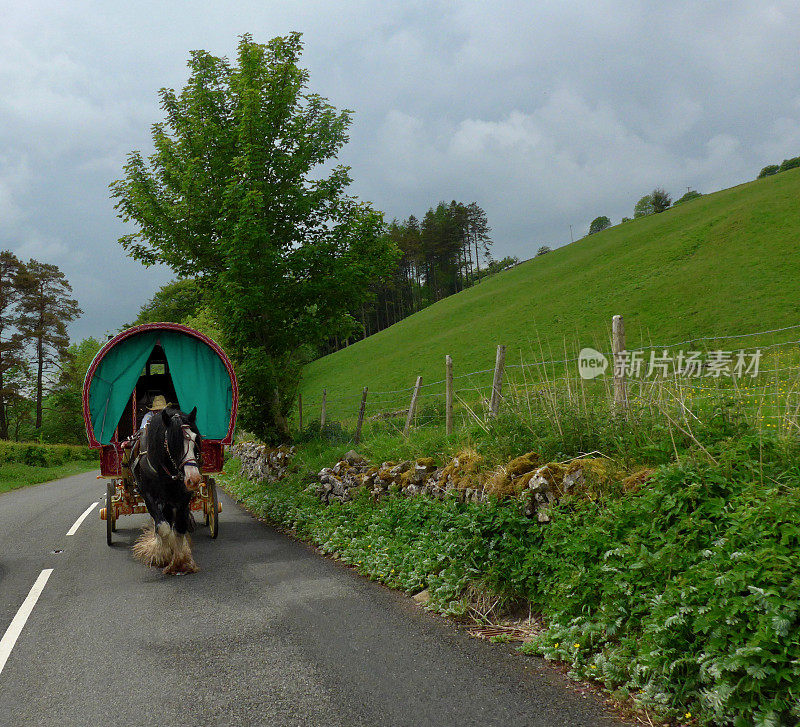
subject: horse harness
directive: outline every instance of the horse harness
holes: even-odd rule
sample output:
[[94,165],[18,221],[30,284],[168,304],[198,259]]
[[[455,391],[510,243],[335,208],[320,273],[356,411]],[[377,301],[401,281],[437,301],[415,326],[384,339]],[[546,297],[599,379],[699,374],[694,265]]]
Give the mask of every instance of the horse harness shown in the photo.
[[[151,477],[156,477],[159,473],[155,466],[151,463],[147,450],[142,450],[142,437],[145,430],[139,430],[134,436],[135,440],[132,445],[131,450],[132,463],[129,465],[132,473],[140,463],[145,467]],[[170,451],[168,443],[168,431],[164,432],[164,448],[168,458],[175,471],[171,473],[165,462],[161,465],[166,475],[176,481],[183,479],[182,470],[187,465],[198,467],[196,459],[192,457],[189,450],[180,462],[176,463]],[[196,441],[191,438],[191,428],[186,424],[181,424],[184,441],[194,442],[196,450]]]

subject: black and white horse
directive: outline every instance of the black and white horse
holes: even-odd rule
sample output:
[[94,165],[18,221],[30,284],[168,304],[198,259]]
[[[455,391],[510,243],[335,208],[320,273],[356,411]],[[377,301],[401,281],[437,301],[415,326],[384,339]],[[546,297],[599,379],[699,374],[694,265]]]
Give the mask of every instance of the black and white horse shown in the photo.
[[188,534],[195,527],[189,503],[201,479],[197,458],[201,443],[200,434],[195,424],[196,408],[187,415],[175,408],[168,407],[154,414],[142,435],[132,468],[136,485],[154,522],[153,527],[146,529],[133,546],[134,556],[148,565],[162,567],[165,574],[193,573],[198,570],[191,553],[191,544]]

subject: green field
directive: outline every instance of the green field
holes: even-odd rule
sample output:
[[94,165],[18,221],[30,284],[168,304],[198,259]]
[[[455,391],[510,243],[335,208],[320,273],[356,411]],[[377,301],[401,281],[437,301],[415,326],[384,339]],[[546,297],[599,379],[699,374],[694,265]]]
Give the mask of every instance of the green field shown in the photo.
[[[322,389],[328,389],[328,420],[351,420],[356,413],[361,388],[369,386],[368,415],[407,404],[407,392],[386,393],[411,388],[418,374],[429,384],[443,380],[445,354],[453,356],[456,376],[492,368],[497,344],[507,345],[507,365],[573,357],[586,345],[608,352],[611,316],[621,313],[625,319],[628,348],[667,344],[701,336],[727,336],[800,324],[800,168],[710,194],[655,215],[616,226],[529,261],[444,300],[363,341],[307,365],[301,389],[306,422],[319,416]],[[458,380],[456,388],[489,387],[491,373]],[[759,346],[800,338],[799,329],[758,339]],[[751,338],[747,342],[721,341],[720,349],[756,344]],[[442,386],[437,384],[423,392],[438,398]]]

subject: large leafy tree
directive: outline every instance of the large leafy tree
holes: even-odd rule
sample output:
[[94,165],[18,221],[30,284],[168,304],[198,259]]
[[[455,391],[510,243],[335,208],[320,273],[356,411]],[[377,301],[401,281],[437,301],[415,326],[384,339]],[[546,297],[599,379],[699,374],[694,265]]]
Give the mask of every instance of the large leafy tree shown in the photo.
[[28,261],[21,279],[20,327],[25,339],[33,347],[33,363],[36,369],[35,390],[35,429],[40,429],[42,424],[45,377],[47,372],[62,365],[69,345],[67,326],[81,314],[77,301],[71,298],[72,288],[64,275],[57,266],[33,260]]
[[243,401],[243,425],[266,439],[287,437],[285,421],[299,381],[299,366],[309,349],[332,335],[349,335],[356,323],[348,312],[370,296],[371,283],[390,272],[397,250],[385,234],[382,215],[346,194],[351,180],[348,167],[332,164],[347,138],[352,112],[336,110],[324,97],[308,91],[309,74],[297,64],[303,47],[297,32],[258,45],[249,34],[241,37],[235,63],[201,50],[190,54],[190,78],[181,92],[163,88],[159,93],[166,119],[153,127],[154,154],[146,158],[136,150],[129,155],[122,178],[110,185],[121,219],[135,223],[137,230],[119,240],[128,253],[146,265],[165,263],[181,277],[195,277],[201,283],[237,363]]

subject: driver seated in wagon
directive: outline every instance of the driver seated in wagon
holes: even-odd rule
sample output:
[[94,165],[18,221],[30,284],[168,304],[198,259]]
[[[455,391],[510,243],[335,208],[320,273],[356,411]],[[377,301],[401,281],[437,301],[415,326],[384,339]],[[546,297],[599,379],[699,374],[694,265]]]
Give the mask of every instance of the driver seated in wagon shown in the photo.
[[164,396],[159,394],[154,397],[151,405],[148,409],[143,418],[138,431],[143,431],[156,412],[160,411],[168,406],[168,404]]
[[123,448],[122,469],[123,483],[126,488],[133,489],[133,474],[131,469],[131,465],[138,452],[134,452],[136,446],[153,416],[168,406],[166,399],[163,395],[158,394],[153,397],[151,405],[148,408],[142,419],[139,429],[121,444]]

